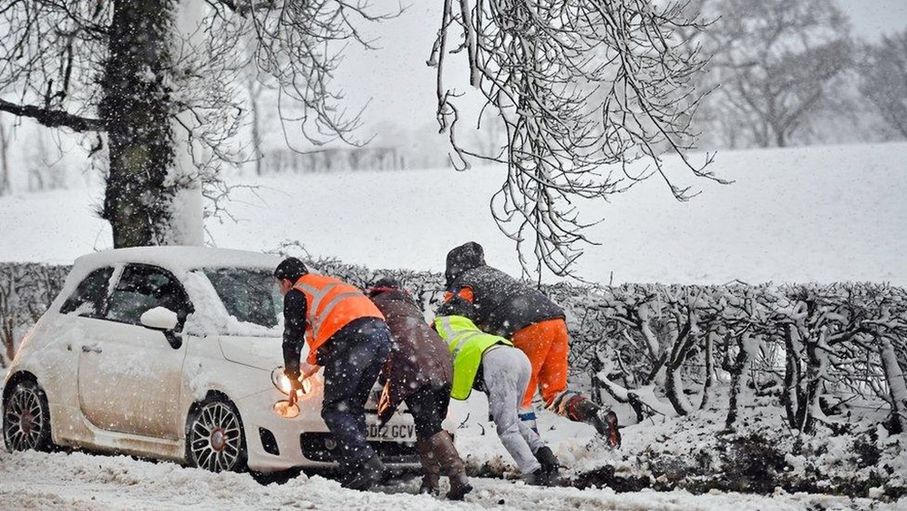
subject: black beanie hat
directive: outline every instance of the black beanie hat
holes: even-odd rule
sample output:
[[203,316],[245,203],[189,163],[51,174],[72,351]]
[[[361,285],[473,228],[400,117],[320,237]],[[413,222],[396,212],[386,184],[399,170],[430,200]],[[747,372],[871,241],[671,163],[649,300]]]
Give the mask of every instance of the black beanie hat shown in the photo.
[[274,272],[274,277],[281,279],[288,279],[294,282],[304,275],[309,273],[307,268],[303,262],[297,258],[293,257],[289,257],[278,265]]

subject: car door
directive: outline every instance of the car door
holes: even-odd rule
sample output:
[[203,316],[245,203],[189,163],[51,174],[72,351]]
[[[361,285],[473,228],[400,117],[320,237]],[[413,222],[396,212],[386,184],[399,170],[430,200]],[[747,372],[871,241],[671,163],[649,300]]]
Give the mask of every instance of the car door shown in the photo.
[[[192,308],[185,291],[177,279],[168,271],[155,266],[129,263],[123,270],[117,283],[107,298],[102,315],[87,326],[86,339],[80,349],[78,384],[81,410],[86,418],[98,428],[111,431],[165,439],[178,439],[185,419],[179,416],[179,404],[182,385],[182,366],[186,351],[177,332],[169,341],[166,333],[141,326],[141,314],[155,307],[165,307],[177,313],[180,320],[179,330]],[[173,347],[170,340],[176,340]]]

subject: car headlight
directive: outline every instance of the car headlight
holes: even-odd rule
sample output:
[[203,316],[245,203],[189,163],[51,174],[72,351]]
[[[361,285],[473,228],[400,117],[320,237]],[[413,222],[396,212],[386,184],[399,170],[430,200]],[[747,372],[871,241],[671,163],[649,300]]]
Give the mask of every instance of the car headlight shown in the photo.
[[[313,376],[300,381],[296,393],[296,403],[290,404],[289,400],[280,400],[273,405],[273,411],[278,415],[284,418],[289,419],[297,417],[300,412],[298,402],[310,396],[314,388],[314,376]],[[272,384],[282,393],[289,396],[293,389],[293,382],[285,373],[283,367],[278,367],[273,370],[271,374]]]
[[[286,376],[283,366],[273,369],[271,376],[272,382],[279,391],[288,396],[293,388],[292,382],[290,378]],[[315,377],[312,377],[301,380],[299,387],[297,390],[297,398],[301,399],[312,393],[312,391],[314,386],[312,380]]]

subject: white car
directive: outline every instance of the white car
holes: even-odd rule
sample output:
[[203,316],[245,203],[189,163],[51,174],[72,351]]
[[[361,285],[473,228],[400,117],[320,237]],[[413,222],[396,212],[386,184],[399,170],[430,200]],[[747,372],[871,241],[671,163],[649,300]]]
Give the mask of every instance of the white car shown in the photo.
[[[39,449],[60,445],[167,459],[215,471],[249,469],[261,473],[297,467],[334,467],[336,448],[320,415],[323,387],[319,374],[306,380],[296,414],[286,414],[288,382],[282,371],[282,300],[272,273],[280,259],[252,252],[190,247],[151,247],[106,251],[78,258],[60,294],[23,341],[7,375],[2,394],[3,437],[10,450]],[[369,440],[390,468],[409,468],[419,465],[411,414],[399,411],[385,427],[378,429],[374,413],[368,413]],[[374,411],[374,395],[367,409]]]

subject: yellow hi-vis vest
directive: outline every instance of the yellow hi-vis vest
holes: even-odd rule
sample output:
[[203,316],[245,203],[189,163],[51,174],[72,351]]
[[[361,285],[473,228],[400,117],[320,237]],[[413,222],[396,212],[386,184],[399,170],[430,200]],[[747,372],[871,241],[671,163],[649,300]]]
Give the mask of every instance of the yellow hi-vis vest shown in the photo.
[[451,398],[459,400],[466,400],[471,393],[476,375],[485,351],[499,343],[512,347],[512,343],[505,338],[482,332],[471,320],[463,316],[440,316],[435,319],[435,327],[440,337],[446,341],[453,358],[453,380],[451,390]]

